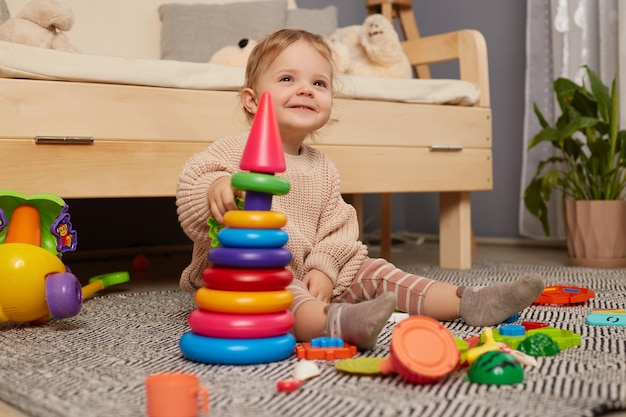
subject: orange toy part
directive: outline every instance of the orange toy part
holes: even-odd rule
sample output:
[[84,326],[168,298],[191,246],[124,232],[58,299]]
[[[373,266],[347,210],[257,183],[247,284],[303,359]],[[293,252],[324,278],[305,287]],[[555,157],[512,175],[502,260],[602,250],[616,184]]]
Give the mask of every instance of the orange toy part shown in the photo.
[[297,357],[300,359],[317,360],[315,359],[324,360],[330,360],[352,358],[357,352],[357,346],[344,343],[344,347],[312,347],[310,342],[305,342],[296,346],[295,352]]
[[453,336],[448,329],[435,319],[425,316],[411,316],[397,324],[392,334],[389,356],[380,363],[381,371],[385,374],[396,372],[402,376],[406,381],[416,384],[423,384],[434,383],[457,368],[460,362],[460,354]]
[[7,230],[7,234],[5,239],[5,243],[21,243],[30,244],[39,247],[41,243],[40,214],[38,209],[36,207],[29,205],[20,205],[14,209],[12,217]]
[[587,288],[574,286],[555,285],[545,287],[541,294],[533,303],[534,305],[543,304],[555,304],[562,305],[577,304],[586,302],[595,295],[594,291]]

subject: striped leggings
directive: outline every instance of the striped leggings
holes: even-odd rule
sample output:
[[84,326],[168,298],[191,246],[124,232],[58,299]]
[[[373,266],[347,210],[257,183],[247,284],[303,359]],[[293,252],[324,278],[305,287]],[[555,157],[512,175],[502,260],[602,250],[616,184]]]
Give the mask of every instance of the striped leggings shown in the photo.
[[[436,281],[404,272],[382,258],[367,258],[354,277],[350,286],[347,290],[332,299],[331,303],[356,303],[372,299],[385,292],[394,292],[397,297],[397,308],[412,315],[423,314],[423,301],[429,287]],[[294,296],[294,300],[289,310],[294,314],[303,303],[316,298],[311,295],[302,281],[294,281],[288,286]]]

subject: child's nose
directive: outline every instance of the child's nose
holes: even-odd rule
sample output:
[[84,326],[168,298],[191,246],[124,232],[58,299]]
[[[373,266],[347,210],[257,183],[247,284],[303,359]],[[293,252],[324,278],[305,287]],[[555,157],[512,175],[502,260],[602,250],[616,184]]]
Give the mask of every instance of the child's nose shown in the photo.
[[306,84],[303,84],[299,86],[298,90],[298,94],[301,95],[311,95],[313,94],[313,90],[310,85]]

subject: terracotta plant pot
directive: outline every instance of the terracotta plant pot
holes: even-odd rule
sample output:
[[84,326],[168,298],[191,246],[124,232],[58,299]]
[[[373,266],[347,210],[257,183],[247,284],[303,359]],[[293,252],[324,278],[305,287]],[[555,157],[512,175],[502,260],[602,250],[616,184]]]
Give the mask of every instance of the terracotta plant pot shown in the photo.
[[569,265],[599,268],[626,268],[626,200],[597,200],[583,201],[566,199],[565,204],[565,219],[569,260]]

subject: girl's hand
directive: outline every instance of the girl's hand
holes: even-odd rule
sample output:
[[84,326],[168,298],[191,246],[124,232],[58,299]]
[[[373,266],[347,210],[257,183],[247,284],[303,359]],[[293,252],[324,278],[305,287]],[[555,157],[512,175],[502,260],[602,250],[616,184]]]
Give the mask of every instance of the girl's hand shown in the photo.
[[243,197],[243,192],[235,191],[230,184],[230,176],[225,176],[215,180],[209,189],[208,194],[208,199],[211,215],[221,224],[223,224],[224,216],[225,213],[231,210],[236,210],[237,208],[235,197]]
[[333,289],[333,284],[331,279],[327,275],[322,272],[318,270],[312,270],[305,274],[302,280],[307,287],[310,293],[315,297],[319,299],[324,302],[330,302],[331,297]]

